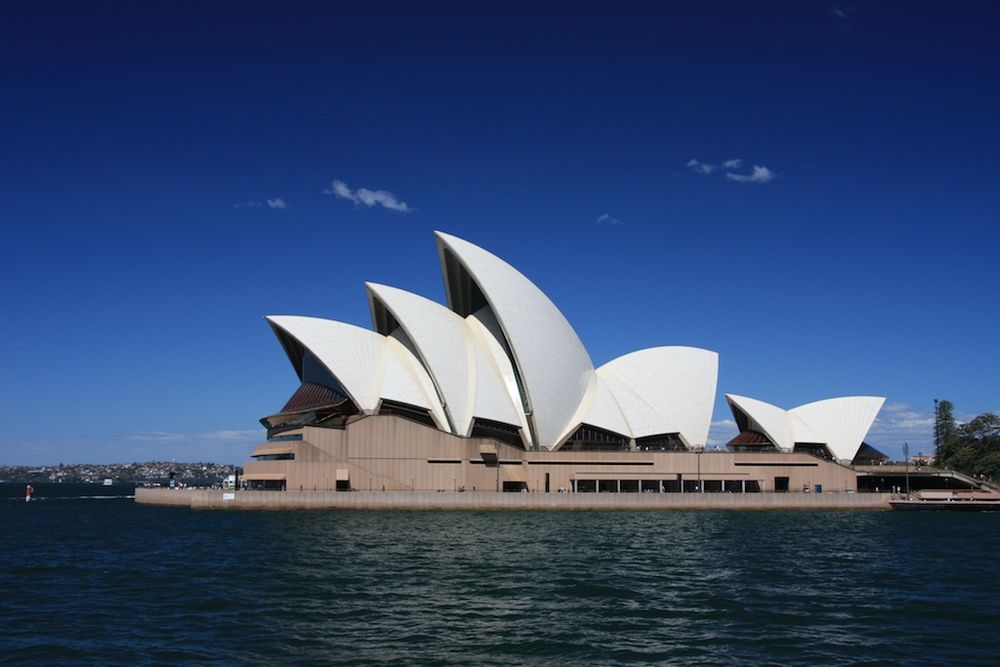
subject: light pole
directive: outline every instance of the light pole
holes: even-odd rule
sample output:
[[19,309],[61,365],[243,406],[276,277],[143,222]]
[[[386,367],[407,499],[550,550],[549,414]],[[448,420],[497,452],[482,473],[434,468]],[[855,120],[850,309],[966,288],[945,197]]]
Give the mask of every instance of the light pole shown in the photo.
[[703,483],[702,481],[700,460],[701,454],[704,449],[704,445],[696,446],[697,462],[698,484],[698,489],[699,493],[704,493]]
[[906,496],[908,500],[910,496],[910,488],[908,468],[908,458],[909,460],[908,451],[908,443],[904,442],[903,448],[904,458],[904,463],[906,486]]

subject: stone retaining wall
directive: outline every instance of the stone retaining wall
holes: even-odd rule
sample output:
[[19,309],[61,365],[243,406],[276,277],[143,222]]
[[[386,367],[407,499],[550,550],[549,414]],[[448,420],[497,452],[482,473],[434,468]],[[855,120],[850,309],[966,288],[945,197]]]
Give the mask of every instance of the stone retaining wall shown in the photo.
[[856,493],[760,493],[746,494],[724,493],[601,493],[568,493],[416,492],[228,491],[201,489],[189,489],[137,488],[135,501],[144,504],[187,507],[197,509],[357,509],[380,510],[667,510],[700,509],[761,510],[822,509],[889,509],[890,494]]

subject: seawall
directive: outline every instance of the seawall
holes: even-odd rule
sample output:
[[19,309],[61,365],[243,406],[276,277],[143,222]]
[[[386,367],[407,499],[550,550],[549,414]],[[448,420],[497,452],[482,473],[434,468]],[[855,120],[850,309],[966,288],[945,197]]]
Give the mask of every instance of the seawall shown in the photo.
[[692,510],[696,509],[761,510],[875,510],[889,509],[890,494],[874,493],[703,493],[575,493],[411,492],[235,491],[192,489],[136,488],[135,501],[142,504],[184,507],[196,509],[342,509],[365,510]]

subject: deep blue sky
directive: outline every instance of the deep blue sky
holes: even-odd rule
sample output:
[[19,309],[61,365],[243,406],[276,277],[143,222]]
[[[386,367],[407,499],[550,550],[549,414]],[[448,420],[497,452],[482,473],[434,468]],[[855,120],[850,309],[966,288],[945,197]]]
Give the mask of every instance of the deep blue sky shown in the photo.
[[[432,231],[442,229],[484,246],[522,270],[562,308],[598,364],[638,348],[663,344],[697,345],[721,353],[714,443],[734,432],[722,393],[741,393],[788,407],[837,394],[880,394],[889,400],[868,441],[894,455],[907,440],[914,450],[929,450],[932,399],[952,399],[960,416],[1000,409],[997,294],[1000,203],[1000,52],[996,3],[696,2],[688,3],[500,4],[258,3],[24,3],[6,8],[0,26],[0,238],[4,315],[0,321],[0,462],[35,464],[165,458],[242,462],[260,433],[256,419],[279,408],[298,382],[262,316],[302,313],[369,325],[363,280],[386,283],[444,300]],[[352,189],[388,190],[411,210],[403,212],[324,194],[336,178]],[[768,182],[745,181],[756,165],[767,168]]]

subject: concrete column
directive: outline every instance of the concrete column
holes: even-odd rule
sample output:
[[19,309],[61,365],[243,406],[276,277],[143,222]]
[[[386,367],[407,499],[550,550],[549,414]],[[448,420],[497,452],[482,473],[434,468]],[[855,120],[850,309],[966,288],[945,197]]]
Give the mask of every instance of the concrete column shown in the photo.
[[741,480],[741,493],[746,493],[746,480],[744,479],[745,480]]
[[617,493],[621,493],[621,481],[619,478],[617,481],[616,479],[617,489]]

